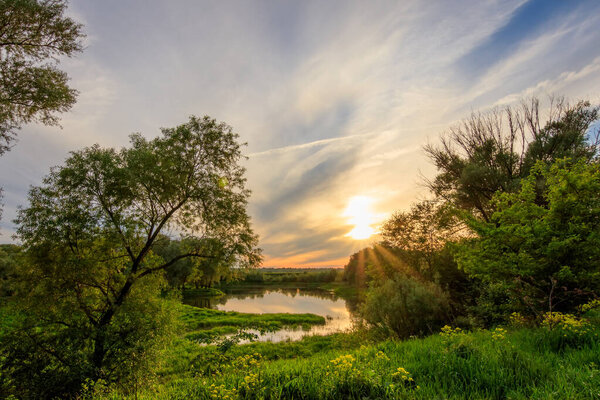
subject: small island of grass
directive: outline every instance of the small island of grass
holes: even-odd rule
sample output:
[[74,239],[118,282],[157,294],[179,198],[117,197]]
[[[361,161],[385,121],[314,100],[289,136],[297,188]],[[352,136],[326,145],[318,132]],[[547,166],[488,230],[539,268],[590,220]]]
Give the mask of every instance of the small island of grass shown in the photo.
[[198,308],[186,305],[182,305],[182,309],[181,320],[185,327],[186,331],[185,338],[204,343],[209,342],[221,336],[235,333],[241,330],[247,330],[251,329],[263,332],[270,332],[279,330],[285,328],[296,328],[300,327],[305,329],[313,325],[321,325],[325,324],[325,318],[314,314],[307,313],[301,314],[279,313],[259,314],[231,312],[202,308]]

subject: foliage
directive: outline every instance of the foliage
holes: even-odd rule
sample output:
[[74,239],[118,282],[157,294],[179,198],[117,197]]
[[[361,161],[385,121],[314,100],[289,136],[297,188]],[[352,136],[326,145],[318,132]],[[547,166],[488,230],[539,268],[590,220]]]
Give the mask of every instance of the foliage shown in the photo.
[[573,315],[560,313],[561,312],[548,312],[543,315],[541,325],[551,330],[554,329],[560,329],[563,331],[572,333],[578,335],[587,333],[592,328],[586,320]]
[[507,107],[503,110],[495,109],[485,114],[475,113],[441,137],[440,146],[428,145],[424,149],[440,173],[428,185],[433,194],[459,209],[466,210],[477,218],[489,221],[494,209],[492,198],[496,192],[513,192],[519,189],[520,180],[528,175],[531,167],[538,161],[549,163],[564,157],[589,161],[595,157],[598,147],[598,135],[592,138],[588,137],[589,129],[598,118],[598,106],[591,107],[589,102],[580,102],[572,106],[560,99],[551,103],[548,121],[542,126],[540,120],[539,99],[533,98],[529,103],[523,102],[520,107]]
[[214,288],[199,288],[197,289],[186,289],[182,292],[183,298],[198,297],[221,297],[225,295],[224,291]]
[[[0,352],[2,356],[0,365],[2,376],[13,384],[10,393],[24,399],[39,399],[65,397],[79,390],[85,378],[100,379],[94,369],[93,360],[95,327],[86,321],[73,298],[46,289],[48,281],[34,288],[31,297],[19,301],[17,310],[22,312],[12,326],[2,332]],[[103,374],[110,383],[118,382],[121,387],[127,388],[152,375],[155,365],[160,359],[160,353],[171,340],[176,326],[174,302],[156,296],[163,284],[159,276],[154,276],[142,281],[132,289],[127,301],[115,315],[106,331],[105,342],[107,354],[103,364]],[[50,307],[43,308],[36,303],[42,299],[35,298],[41,295]],[[62,282],[58,282],[61,288],[65,289]]]
[[18,264],[22,257],[22,252],[20,246],[12,244],[2,244],[0,247],[0,298],[12,294],[13,290],[11,287],[15,278]]
[[267,342],[253,342],[230,347],[226,352],[221,351],[216,345],[200,345],[192,340],[178,339],[168,350],[165,364],[161,370],[162,374],[170,377],[191,375],[208,377],[228,373],[231,369],[235,370],[236,360],[245,359],[259,355],[262,360],[269,361],[284,359],[293,359],[310,356],[334,349],[355,349],[366,343],[374,342],[372,336],[369,332],[337,333],[325,336],[313,335],[308,335],[297,341]]
[[[368,248],[363,249],[352,255],[344,268],[344,276],[347,281],[359,289],[361,293],[366,286],[374,289],[399,276],[404,276],[439,287],[445,294],[443,300],[448,302],[448,312],[453,315],[459,315],[465,313],[465,308],[472,304],[477,295],[476,282],[468,277],[464,271],[460,270],[449,247],[445,245],[440,249],[431,250],[407,249],[400,247],[393,247],[387,243],[380,243]],[[414,243],[415,248],[423,243]],[[355,296],[360,299],[361,295]],[[393,235],[389,230],[388,234]]]
[[460,238],[460,231],[462,227],[445,206],[435,201],[423,201],[413,205],[409,212],[396,212],[381,226],[381,234],[385,243],[391,246],[402,249],[411,254],[413,259],[410,263],[418,270],[426,273],[432,270],[435,254],[443,249],[446,242]]
[[449,308],[447,295],[436,285],[430,282],[423,282],[403,274],[398,273],[393,278],[386,281],[382,285],[370,288],[361,310],[362,317],[370,324],[388,333],[400,338],[406,338],[410,336],[429,334],[435,331],[449,319]]
[[600,307],[600,299],[594,299],[589,302],[580,306],[580,311],[583,313],[590,312],[588,311],[599,309]]
[[69,110],[74,103],[77,92],[68,86],[68,75],[56,67],[60,56],[71,56],[83,49],[82,40],[84,36],[81,25],[65,15],[67,2],[63,0],[5,0],[0,3],[0,87],[0,155],[8,150],[15,137],[15,132],[23,124],[36,121],[49,125],[56,125],[58,121],[56,114]]
[[187,258],[179,259],[165,270],[165,274],[170,286],[174,288],[185,289],[187,283],[191,283],[197,290],[199,287],[210,288],[213,284],[232,279],[235,274],[235,270],[230,267],[235,261],[220,240],[215,238],[185,238],[177,240],[166,237],[161,237],[157,242],[155,253],[167,260],[172,259],[178,255],[187,252],[191,249],[201,249],[202,253],[212,255],[209,257],[198,259]]
[[405,250],[388,246],[384,243],[365,248],[351,255],[349,261],[344,267],[344,279],[349,283],[354,285],[359,288],[364,288],[382,283],[391,278],[399,271],[420,278],[423,278],[418,269],[410,267],[405,260],[411,258]]
[[[168,268],[164,271],[165,277],[170,287],[183,289],[197,263],[194,263],[193,258],[184,258],[176,261]],[[185,252],[187,245],[185,238],[182,240],[176,240],[172,239],[167,236],[160,236],[157,241],[153,252],[164,260],[170,260]]]
[[[17,341],[2,341],[11,353],[11,364],[3,364],[3,374],[10,373],[18,378],[19,390],[47,390],[30,396],[41,398],[73,391],[86,378],[122,382],[148,366],[146,355],[168,330],[170,314],[158,296],[163,287],[162,272],[182,259],[220,258],[228,261],[231,266],[253,266],[260,260],[260,253],[255,247],[257,240],[250,227],[246,209],[249,193],[245,188],[244,170],[238,163],[242,156],[236,135],[229,126],[209,118],[192,117],[187,123],[171,129],[163,129],[161,137],[148,141],[138,134],[131,135],[131,147],[119,151],[94,146],[71,154],[63,166],[54,168],[44,180],[43,186],[32,188],[29,195],[30,206],[20,211],[18,235],[23,242],[28,258],[19,271],[20,286],[17,291],[20,305],[27,318],[13,336],[30,338],[19,346]],[[186,248],[169,259],[164,259],[152,251],[170,229],[186,237]],[[207,253],[206,240],[219,240],[222,251],[218,254]],[[229,185],[219,184],[225,177]]]
[[592,107],[589,101],[579,101],[576,105],[570,106],[563,104],[559,104],[556,111],[556,115],[552,116],[543,129],[539,130],[527,148],[525,163],[528,171],[539,161],[549,164],[563,158],[569,158],[575,161],[581,160],[587,162],[597,159],[599,147],[598,138],[598,132],[591,132],[592,125],[598,120],[600,108],[596,105]]
[[408,212],[396,212],[381,226],[381,234],[385,245],[395,249],[394,253],[409,267],[417,272],[423,279],[440,285],[450,296],[453,301],[454,308],[463,309],[465,305],[469,304],[472,297],[474,283],[457,265],[447,244],[469,236],[470,232],[447,203],[441,203],[436,200],[429,200],[414,204]]
[[589,344],[598,340],[598,333],[587,319],[568,314],[564,314],[559,312],[548,312],[543,315],[540,325],[547,331],[548,338],[547,343],[551,350],[555,352],[563,352],[567,349],[578,348],[586,348]]
[[458,264],[469,273],[493,285],[499,285],[511,299],[512,310],[538,315],[545,311],[564,310],[573,310],[600,289],[600,275],[596,261],[600,256],[600,164],[588,164],[581,161],[574,164],[566,159],[557,161],[549,167],[539,161],[533,168],[531,175],[525,179],[519,193],[498,193],[494,199],[497,209],[488,224],[470,217],[469,224],[479,236],[456,246]]

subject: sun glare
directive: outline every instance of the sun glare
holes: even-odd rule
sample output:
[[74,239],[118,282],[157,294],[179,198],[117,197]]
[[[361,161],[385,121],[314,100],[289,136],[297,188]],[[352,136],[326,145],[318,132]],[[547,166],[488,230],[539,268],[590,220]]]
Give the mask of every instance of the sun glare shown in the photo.
[[375,221],[376,217],[371,208],[373,202],[372,198],[365,196],[354,196],[349,201],[343,215],[348,218],[348,223],[355,226],[346,236],[348,236],[356,240],[363,240],[367,239],[376,233],[375,229],[371,226]]

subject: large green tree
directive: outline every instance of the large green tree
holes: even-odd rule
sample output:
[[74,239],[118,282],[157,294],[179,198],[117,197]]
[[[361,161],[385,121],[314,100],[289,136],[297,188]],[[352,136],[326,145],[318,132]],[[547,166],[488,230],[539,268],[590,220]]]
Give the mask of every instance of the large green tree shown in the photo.
[[3,0],[0,4],[0,155],[9,149],[18,129],[25,123],[36,121],[49,125],[56,125],[58,121],[57,114],[67,111],[74,104],[77,92],[68,86],[68,75],[57,68],[59,57],[73,55],[83,49],[82,40],[84,36],[81,25],[65,15],[67,2],[63,0]]
[[508,310],[521,311],[536,315],[545,311],[570,310],[599,292],[600,288],[600,172],[599,163],[572,162],[568,159],[562,159],[549,166],[540,161],[533,166],[531,173],[522,183],[520,190],[515,193],[497,193],[493,200],[496,210],[490,217],[490,222],[485,222],[473,217],[467,217],[467,221],[477,236],[457,245],[457,261],[464,270],[495,287],[499,285],[508,296],[504,305],[496,304]]
[[[20,378],[34,379],[37,385],[50,379],[61,387],[76,388],[82,377],[120,380],[137,369],[134,362],[123,363],[146,353],[145,346],[153,343],[159,330],[154,315],[161,316],[160,302],[149,301],[157,296],[163,271],[185,259],[199,261],[214,257],[229,260],[229,267],[255,266],[260,260],[260,253],[246,210],[249,192],[245,187],[244,169],[239,163],[242,158],[238,137],[229,126],[207,117],[201,118],[191,117],[188,123],[169,129],[163,129],[160,137],[149,141],[137,133],[131,136],[131,147],[119,150],[95,146],[72,153],[63,166],[52,169],[42,186],[32,188],[29,194],[30,205],[18,213],[18,235],[29,258],[21,273],[22,312],[27,318],[20,331],[27,333],[7,359],[13,360],[7,369],[20,371],[27,365],[35,365],[35,372],[21,373]],[[165,235],[183,237],[186,245],[163,258],[154,252]],[[219,243],[218,254],[205,244],[208,239]]]
[[197,288],[200,286],[208,286],[231,278],[235,272],[231,268],[232,263],[235,263],[235,255],[230,252],[225,248],[220,240],[215,238],[204,238],[200,240],[192,238],[187,238],[183,240],[172,240],[167,237],[163,237],[158,241],[155,253],[165,259],[170,259],[179,254],[185,253],[190,249],[202,249],[202,253],[212,255],[208,258],[197,259],[187,258],[181,259],[165,270],[167,280],[171,287],[185,289],[185,284],[192,284]]

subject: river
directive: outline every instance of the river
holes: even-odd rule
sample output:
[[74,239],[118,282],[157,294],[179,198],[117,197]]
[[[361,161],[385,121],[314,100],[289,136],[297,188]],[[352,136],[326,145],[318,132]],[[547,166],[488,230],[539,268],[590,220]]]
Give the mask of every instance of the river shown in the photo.
[[289,340],[298,340],[307,335],[323,335],[351,330],[356,320],[355,313],[356,305],[353,301],[339,297],[326,290],[318,289],[288,289],[257,287],[252,288],[226,289],[226,296],[208,298],[200,296],[184,298],[184,303],[198,307],[212,308],[224,311],[234,311],[246,313],[311,313],[322,316],[326,319],[325,325],[314,325],[307,329],[284,329],[273,332],[262,333],[253,330],[249,331],[258,335],[258,341],[268,341],[277,342]]

